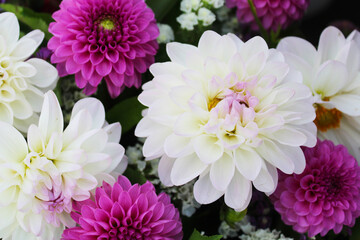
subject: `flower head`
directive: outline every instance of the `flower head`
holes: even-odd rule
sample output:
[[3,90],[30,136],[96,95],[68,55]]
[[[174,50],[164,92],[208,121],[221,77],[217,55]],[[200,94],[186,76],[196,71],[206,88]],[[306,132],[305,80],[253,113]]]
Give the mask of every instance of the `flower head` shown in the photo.
[[[17,130],[7,123],[0,122],[0,183],[0,211],[2,220],[0,227],[0,238],[7,239],[33,239],[37,237],[44,240],[58,239],[65,225],[69,227],[75,225],[69,215],[72,209],[71,200],[83,201],[89,198],[91,190],[95,189],[97,185],[105,179],[109,181],[116,181],[108,174],[116,169],[121,172],[126,165],[126,161],[121,161],[124,154],[124,148],[119,144],[121,128],[118,123],[105,126],[105,112],[101,102],[93,98],[82,99],[75,104],[69,125],[63,131],[63,117],[60,106],[54,93],[49,91],[45,96],[38,126],[32,124],[29,128],[26,142],[24,138]],[[15,237],[22,234],[29,237]]]
[[174,32],[170,25],[166,24],[157,24],[159,28],[160,33],[157,39],[158,43],[168,43],[172,41],[174,41],[175,37],[174,36]]
[[89,200],[74,203],[74,211],[71,216],[80,226],[65,230],[61,239],[68,240],[78,240],[87,239],[89,235],[95,239],[166,239],[181,240],[183,235],[182,230],[182,223],[181,223],[178,210],[171,204],[169,196],[164,193],[156,195],[155,188],[150,182],[146,182],[144,185],[140,186],[138,184],[132,185],[127,178],[123,176],[119,176],[118,181],[112,186],[105,182],[102,187],[96,189],[95,200]]
[[332,230],[336,233],[340,233],[344,225],[352,227],[355,223],[355,219],[360,216],[360,168],[354,157],[351,156],[343,145],[335,145],[330,141],[327,140],[318,142],[314,148],[304,148],[307,166],[302,174],[285,175],[280,173],[278,187],[272,197],[276,209],[281,215],[284,222],[289,225],[292,225],[295,230],[302,233],[308,232],[309,236],[312,237],[320,233],[322,237]]
[[211,203],[225,194],[225,204],[237,210],[241,210],[247,207],[251,197],[251,182],[261,192],[271,192],[275,190],[277,182],[276,167],[287,173],[301,173],[306,165],[300,146],[314,146],[316,142],[316,129],[313,121],[315,115],[311,93],[307,87],[301,84],[301,75],[291,70],[280,53],[273,49],[269,50],[264,40],[258,36],[244,43],[233,34],[222,36],[207,30],[201,37],[198,47],[177,43],[169,43],[166,48],[171,61],[152,65],[150,69],[155,78],[143,86],[144,91],[139,95],[139,101],[149,108],[135,130],[137,137],[146,137],[143,149],[144,156],[148,159],[161,158],[159,165],[159,177],[165,185],[182,185],[200,176],[194,186],[195,199],[200,203]]
[[48,42],[48,48],[54,52],[51,58],[52,63],[56,63],[60,76],[75,74],[75,79],[79,88],[84,88],[84,92],[89,95],[95,92],[102,79],[106,82],[110,96],[114,98],[118,96],[124,87],[139,87],[141,83],[141,76],[154,61],[158,46],[156,39],[159,33],[152,10],[146,6],[144,0],[64,0],[60,5],[60,10],[54,13],[53,17],[56,22],[50,24],[49,31],[55,36]]
[[[292,22],[301,18],[303,15],[309,4],[309,0],[270,0],[266,1],[260,0],[253,0],[257,15],[265,29],[270,30],[270,29],[276,31],[278,27],[285,28]],[[227,0],[226,3],[229,8],[237,7],[237,16],[240,23],[250,24],[253,29],[257,29],[258,27],[250,7],[248,0]]]
[[14,126],[22,132],[26,132],[30,124],[38,122],[38,114],[41,109],[41,105],[43,101],[44,92],[55,87],[58,78],[58,74],[56,70],[52,65],[41,59],[35,58],[28,59],[41,43],[45,34],[38,30],[34,30],[23,37],[19,40],[19,24],[16,16],[12,13],[5,12],[0,14],[0,120],[8,123]]
[[303,81],[312,91],[314,98],[316,113],[315,123],[318,129],[318,137],[321,139],[330,139],[336,144],[344,144],[352,155],[360,161],[360,99],[360,36],[359,32],[355,30],[346,38],[336,27],[328,27],[321,33],[318,49],[315,49],[308,41],[295,37],[287,37],[281,40],[277,48],[284,54],[286,61],[294,68],[300,71],[303,76]]

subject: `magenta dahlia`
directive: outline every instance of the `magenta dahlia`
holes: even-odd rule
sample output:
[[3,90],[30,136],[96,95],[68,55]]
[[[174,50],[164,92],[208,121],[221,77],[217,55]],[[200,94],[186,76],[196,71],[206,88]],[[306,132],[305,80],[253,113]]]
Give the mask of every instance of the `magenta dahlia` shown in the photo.
[[[254,5],[258,16],[263,25],[266,30],[272,30],[276,31],[279,26],[283,29],[287,27],[292,21],[300,19],[303,15],[309,4],[309,0],[253,0]],[[249,5],[248,0],[226,0],[226,5],[230,8],[237,7],[237,16],[240,23],[249,24],[251,25],[252,29],[259,29],[255,21]]]
[[181,240],[183,235],[182,230],[182,225],[178,211],[170,201],[170,197],[164,193],[157,195],[154,187],[149,181],[142,185],[131,185],[130,181],[124,176],[119,176],[118,181],[112,186],[104,182],[103,186],[96,189],[95,197],[94,201],[90,199],[82,202],[75,202],[73,205],[73,211],[71,216],[79,226],[64,230],[62,238],[64,240],[112,239],[150,240],[154,239],[169,240]]
[[274,203],[275,208],[281,215],[283,221],[288,225],[292,225],[295,230],[301,233],[308,232],[310,238],[320,233],[322,237],[332,230],[337,234],[341,231],[344,225],[352,227],[355,223],[355,219],[360,216],[360,168],[354,157],[349,154],[346,148],[342,145],[335,145],[330,141],[327,140],[318,142],[314,148],[303,148],[307,164],[303,174],[286,175],[279,172],[279,181],[278,186],[275,192],[271,197]]
[[144,0],[63,0],[58,11],[53,14],[54,22],[50,24],[49,31],[54,35],[48,43],[48,48],[54,52],[51,58],[51,63],[57,63],[57,68],[61,77],[70,74],[75,74],[76,85],[80,88],[84,88],[84,92],[89,96],[95,92],[102,79],[105,79],[110,96],[115,99],[125,87],[141,87],[141,73],[144,73],[153,62],[158,46],[156,39],[159,33],[152,10],[146,6]]

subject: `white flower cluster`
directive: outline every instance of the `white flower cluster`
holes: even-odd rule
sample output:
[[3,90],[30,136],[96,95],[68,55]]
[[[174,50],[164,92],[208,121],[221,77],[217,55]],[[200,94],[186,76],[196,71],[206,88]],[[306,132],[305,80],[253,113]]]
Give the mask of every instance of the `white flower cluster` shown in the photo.
[[244,234],[239,237],[241,240],[261,240],[265,239],[270,240],[293,240],[293,238],[288,238],[286,237],[278,231],[276,230],[271,231],[268,229],[259,229],[256,231],[252,232],[248,235],[246,235]]
[[182,0],[180,7],[180,9],[183,13],[176,19],[180,24],[182,29],[185,29],[190,31],[194,30],[194,26],[198,25],[199,23],[203,26],[208,26],[212,24],[216,20],[216,16],[210,9],[218,9],[224,5],[224,0]]
[[157,40],[159,44],[164,43],[168,43],[175,40],[173,29],[167,24],[163,24],[157,23],[160,33],[157,39]]

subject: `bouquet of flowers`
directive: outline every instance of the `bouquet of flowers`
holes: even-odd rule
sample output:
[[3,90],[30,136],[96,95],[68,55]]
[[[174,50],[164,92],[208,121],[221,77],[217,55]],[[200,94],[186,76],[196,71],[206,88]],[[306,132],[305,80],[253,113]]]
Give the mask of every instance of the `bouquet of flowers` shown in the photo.
[[182,240],[200,240],[239,239],[246,240],[360,240],[360,165],[360,34],[355,23],[324,18],[321,11],[332,2],[308,0],[0,0],[0,240]]

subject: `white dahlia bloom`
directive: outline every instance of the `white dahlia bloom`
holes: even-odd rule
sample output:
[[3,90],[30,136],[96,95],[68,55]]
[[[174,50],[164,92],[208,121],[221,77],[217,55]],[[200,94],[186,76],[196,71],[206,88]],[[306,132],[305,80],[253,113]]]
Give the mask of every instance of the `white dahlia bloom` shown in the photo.
[[121,131],[120,123],[105,125],[105,112],[101,102],[93,98],[82,99],[75,104],[69,125],[63,131],[63,117],[60,106],[54,93],[50,91],[46,93],[38,125],[32,125],[28,128],[27,143],[21,133],[7,123],[0,121],[0,238],[7,240],[26,240],[30,239],[53,240],[59,240],[64,226],[70,227],[76,225],[69,215],[72,209],[72,200],[81,201],[90,198],[90,191],[97,187],[103,180],[114,181],[110,173],[115,169],[122,171],[126,165],[126,161],[120,162],[124,155],[124,149],[119,143]]
[[316,141],[316,128],[313,122],[315,115],[311,92],[302,82],[300,73],[290,70],[282,55],[274,49],[269,49],[263,38],[255,37],[244,43],[233,34],[221,36],[212,31],[206,31],[201,38],[198,47],[177,43],[169,43],[166,50],[172,62],[156,63],[150,69],[155,78],[143,86],[144,91],[139,95],[139,101],[148,107],[143,118],[136,127],[135,134],[140,137],[147,137],[143,149],[144,156],[148,159],[161,158],[158,169],[160,178],[165,185],[182,185],[199,176],[194,188],[195,199],[202,204],[211,203],[225,194],[225,204],[239,211],[246,208],[252,195],[252,184],[260,191],[270,193],[275,190],[277,183],[277,168],[286,173],[301,173],[306,165],[300,146],[314,146]]
[[23,37],[19,40],[19,24],[16,16],[12,13],[5,12],[0,14],[0,121],[4,121],[14,126],[22,132],[26,132],[30,124],[36,123],[39,118],[38,113],[40,112],[44,94],[48,90],[52,89],[56,86],[58,75],[56,68],[44,60],[36,58],[29,58],[41,43],[45,34],[38,30],[34,30]]
[[295,37],[288,37],[281,40],[277,48],[282,52],[285,57],[287,63],[302,73],[303,77],[303,81],[312,91],[314,98],[316,113],[315,123],[318,129],[318,137],[321,139],[330,139],[336,144],[342,144],[346,146],[351,154],[354,155],[360,162],[360,33],[355,30],[346,39],[341,31],[334,27],[328,27],[322,32],[319,42],[318,49],[305,40]]

